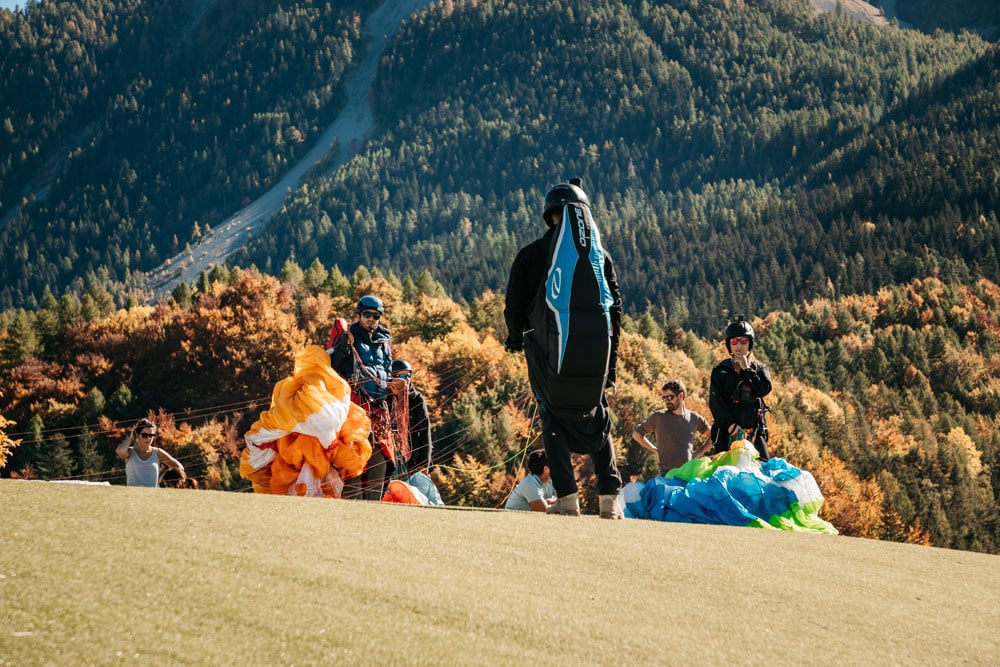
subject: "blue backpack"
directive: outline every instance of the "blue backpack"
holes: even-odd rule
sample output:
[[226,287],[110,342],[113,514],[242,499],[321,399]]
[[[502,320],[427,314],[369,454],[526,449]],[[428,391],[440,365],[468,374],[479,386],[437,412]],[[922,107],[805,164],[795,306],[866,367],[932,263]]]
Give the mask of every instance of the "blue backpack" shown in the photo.
[[525,353],[534,361],[528,365],[532,383],[547,406],[588,411],[600,404],[607,377],[611,348],[612,325],[610,311],[614,301],[605,273],[605,254],[598,231],[588,207],[570,203],[565,205],[562,220],[555,231],[549,248],[547,276],[534,300],[529,319],[532,329],[525,338]]

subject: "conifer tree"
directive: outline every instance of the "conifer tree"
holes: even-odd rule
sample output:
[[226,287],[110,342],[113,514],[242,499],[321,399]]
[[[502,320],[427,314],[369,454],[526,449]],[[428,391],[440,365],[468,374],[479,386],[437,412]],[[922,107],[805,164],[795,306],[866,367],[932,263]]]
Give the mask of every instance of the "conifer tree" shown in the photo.
[[73,473],[73,458],[68,439],[61,433],[57,433],[43,441],[43,448],[38,463],[38,475],[45,479],[60,479],[70,477]]
[[79,473],[89,479],[93,479],[98,474],[106,469],[105,457],[101,455],[97,444],[89,427],[85,427],[77,439],[77,460]]
[[6,337],[2,339],[2,348],[0,348],[0,363],[9,366],[16,366],[22,363],[27,359],[36,355],[39,350],[39,343],[34,324],[34,317],[23,309],[18,309],[8,329]]

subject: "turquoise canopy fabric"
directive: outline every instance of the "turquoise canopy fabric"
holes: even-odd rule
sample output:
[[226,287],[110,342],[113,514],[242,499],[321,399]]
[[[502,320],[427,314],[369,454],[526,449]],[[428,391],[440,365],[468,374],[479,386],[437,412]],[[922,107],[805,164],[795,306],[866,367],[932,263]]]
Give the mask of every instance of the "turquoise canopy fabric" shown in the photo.
[[623,489],[622,496],[626,516],[662,521],[730,525],[830,534],[837,534],[836,527],[819,517],[823,497],[812,475],[780,458],[773,458],[762,464],[755,461],[757,453],[749,443],[735,443],[730,451],[711,458],[702,457],[646,482],[632,482]]

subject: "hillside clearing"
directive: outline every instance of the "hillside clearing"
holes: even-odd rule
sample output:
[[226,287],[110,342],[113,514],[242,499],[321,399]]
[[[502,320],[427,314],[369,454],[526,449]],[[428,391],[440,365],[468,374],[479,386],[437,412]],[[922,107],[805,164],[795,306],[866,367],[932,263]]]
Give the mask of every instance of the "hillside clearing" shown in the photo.
[[255,200],[234,213],[194,247],[178,254],[147,274],[154,292],[162,298],[181,282],[194,283],[203,271],[209,271],[247,243],[250,238],[261,231],[281,208],[288,192],[297,188],[308,171],[325,162],[325,168],[332,170],[340,167],[358,152],[375,125],[369,97],[369,91],[379,58],[402,22],[428,5],[430,0],[405,0],[405,2],[383,2],[365,21],[366,30],[373,40],[368,52],[345,82],[348,92],[348,103],[305,155],[275,184]]
[[190,664],[241,662],[263,664],[333,663],[482,664],[537,662],[604,664],[682,662],[698,664],[990,663],[999,654],[1000,590],[997,556],[846,538],[628,520],[613,522],[490,511],[471,511],[226,493],[93,487],[0,480],[0,501],[7,514],[0,544],[0,664],[100,664],[135,659]]
[[[810,0],[810,4],[814,7],[814,11],[818,14],[825,13],[834,13],[838,10],[851,19],[870,23],[877,26],[885,26],[890,24],[886,12],[882,9],[862,0]],[[894,2],[889,13],[890,19],[894,12]]]

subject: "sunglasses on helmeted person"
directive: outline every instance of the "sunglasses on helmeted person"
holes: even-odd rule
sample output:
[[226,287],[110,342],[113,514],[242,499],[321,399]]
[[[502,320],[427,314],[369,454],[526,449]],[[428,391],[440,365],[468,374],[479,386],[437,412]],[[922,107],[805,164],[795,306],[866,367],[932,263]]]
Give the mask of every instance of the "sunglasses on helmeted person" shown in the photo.
[[365,318],[372,318],[377,320],[381,318],[381,313],[377,311],[362,311],[361,316]]
[[729,339],[730,344],[744,344],[742,345],[748,344],[750,340],[748,336],[738,336]]

